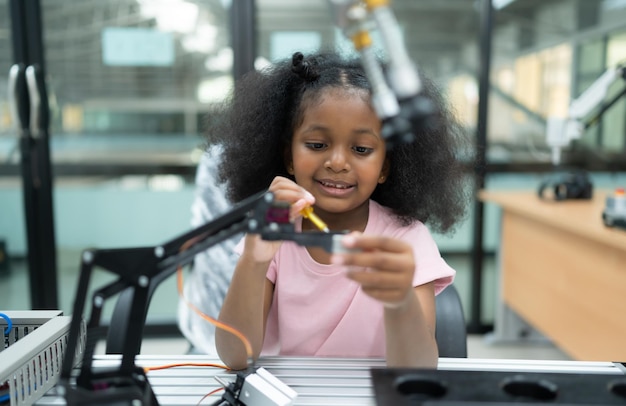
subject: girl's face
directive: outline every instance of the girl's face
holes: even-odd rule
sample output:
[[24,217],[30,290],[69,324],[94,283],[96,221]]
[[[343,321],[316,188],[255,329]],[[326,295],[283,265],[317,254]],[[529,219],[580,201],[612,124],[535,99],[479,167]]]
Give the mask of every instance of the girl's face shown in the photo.
[[320,99],[305,108],[301,125],[296,128],[293,135],[291,151],[291,162],[287,162],[287,168],[295,178],[296,182],[314,195],[316,199],[316,211],[328,214],[343,214],[360,209],[366,213],[368,200],[378,184],[384,182],[388,173],[385,142],[381,135],[381,122],[370,105],[362,90],[334,89],[325,90]]

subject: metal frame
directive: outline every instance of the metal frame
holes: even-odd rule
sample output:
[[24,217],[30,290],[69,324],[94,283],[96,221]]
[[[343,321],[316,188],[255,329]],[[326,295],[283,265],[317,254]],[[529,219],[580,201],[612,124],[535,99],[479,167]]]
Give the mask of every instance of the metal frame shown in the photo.
[[[45,83],[45,64],[43,53],[41,10],[39,0],[10,0],[14,57],[15,64],[12,69],[15,94],[11,95],[15,107],[20,134],[21,170],[27,232],[28,253],[31,305],[33,309],[58,309],[56,243],[54,226],[52,180],[49,145],[49,115],[48,100]],[[31,122],[34,115],[36,122]]]

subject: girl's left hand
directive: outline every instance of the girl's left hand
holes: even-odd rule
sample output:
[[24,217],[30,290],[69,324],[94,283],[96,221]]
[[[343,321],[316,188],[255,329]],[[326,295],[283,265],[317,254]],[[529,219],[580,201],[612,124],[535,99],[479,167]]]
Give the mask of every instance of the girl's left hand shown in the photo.
[[364,292],[373,298],[383,302],[386,307],[397,308],[403,305],[414,291],[412,285],[415,267],[415,262],[412,247],[405,242],[397,239],[381,236],[364,235],[357,232],[353,232],[342,238],[342,245],[346,248],[356,252],[336,253],[332,255],[331,260],[332,264],[340,264],[348,267],[347,277],[360,284]]

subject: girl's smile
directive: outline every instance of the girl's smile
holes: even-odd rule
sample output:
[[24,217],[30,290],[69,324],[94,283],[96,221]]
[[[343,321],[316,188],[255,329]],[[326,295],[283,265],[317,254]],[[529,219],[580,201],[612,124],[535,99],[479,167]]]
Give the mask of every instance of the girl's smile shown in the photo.
[[323,193],[333,196],[339,197],[343,197],[354,191],[355,185],[340,181],[336,181],[329,179],[324,179],[316,181],[319,186],[319,190]]

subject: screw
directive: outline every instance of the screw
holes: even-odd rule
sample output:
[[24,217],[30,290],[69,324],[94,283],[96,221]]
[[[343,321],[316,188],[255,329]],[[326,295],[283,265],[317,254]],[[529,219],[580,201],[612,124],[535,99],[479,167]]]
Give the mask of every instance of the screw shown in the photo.
[[104,298],[100,295],[98,295],[94,297],[94,306],[99,308],[102,307],[102,306],[104,302]]
[[91,263],[93,260],[93,253],[90,251],[84,251],[82,257],[84,263]]
[[138,278],[138,282],[139,286],[144,287],[148,286],[149,280],[147,276],[143,275],[142,275]]
[[258,227],[258,221],[254,219],[250,219],[248,223],[248,226],[250,230],[256,230]]

